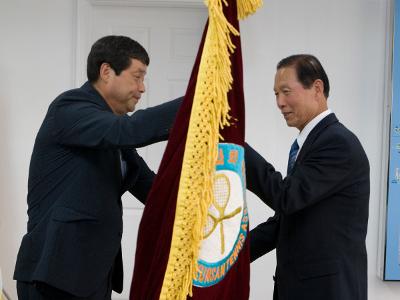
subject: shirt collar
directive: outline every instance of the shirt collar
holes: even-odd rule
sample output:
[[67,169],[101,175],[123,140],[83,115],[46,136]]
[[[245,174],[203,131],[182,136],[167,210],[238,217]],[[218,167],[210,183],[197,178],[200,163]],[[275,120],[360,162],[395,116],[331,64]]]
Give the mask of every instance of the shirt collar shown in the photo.
[[323,119],[328,115],[332,113],[333,112],[329,109],[326,110],[318,115],[307,124],[299,134],[297,138],[297,140],[299,147],[299,151],[302,147],[302,146],[304,143],[309,134],[316,125]]

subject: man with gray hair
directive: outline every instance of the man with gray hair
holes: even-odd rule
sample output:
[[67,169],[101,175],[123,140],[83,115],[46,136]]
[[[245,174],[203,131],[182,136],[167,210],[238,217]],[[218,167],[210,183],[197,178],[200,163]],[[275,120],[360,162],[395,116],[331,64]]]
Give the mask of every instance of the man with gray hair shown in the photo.
[[311,55],[293,55],[280,61],[277,67],[274,88],[277,104],[288,126],[297,128],[299,133],[289,152],[288,168],[286,178],[247,144],[245,152],[247,187],[257,195],[266,204],[275,211],[276,215],[258,226],[250,232],[252,261],[276,247],[277,263],[275,277],[274,300],[367,300],[367,257],[365,241],[367,230],[370,184],[368,159],[357,137],[341,123],[328,107],[327,100],[330,88],[328,78],[318,59]]

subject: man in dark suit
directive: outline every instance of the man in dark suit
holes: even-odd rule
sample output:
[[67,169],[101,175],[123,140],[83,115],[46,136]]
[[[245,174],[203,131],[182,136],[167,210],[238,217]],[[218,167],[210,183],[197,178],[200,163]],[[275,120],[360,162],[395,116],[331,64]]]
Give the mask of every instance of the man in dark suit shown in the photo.
[[258,226],[250,232],[252,261],[276,247],[277,265],[275,277],[274,299],[287,300],[367,300],[367,257],[365,241],[367,232],[369,193],[370,185],[368,159],[357,137],[337,120],[335,115],[328,109],[329,83],[328,78],[321,64],[313,55],[295,55],[284,59],[277,66],[274,89],[278,106],[288,126],[296,127],[300,132],[290,152],[287,174],[285,178],[278,172],[252,148],[247,145],[246,152],[246,171],[248,188],[263,200],[276,214],[266,222]]
[[23,238],[17,259],[14,277],[17,281],[18,298],[23,300],[40,299],[89,299],[94,300],[111,299],[111,290],[121,292],[123,279],[121,250],[122,222],[122,209],[121,196],[127,190],[144,203],[155,175],[137,153],[135,148],[167,139],[181,99],[136,112],[130,116],[145,89],[144,80],[149,60],[146,50],[136,41],[124,36],[107,36],[99,40],[93,45],[87,61],[88,81],[80,88],[64,92],[52,102],[36,138],[30,164],[28,188],[28,216],[27,233]]

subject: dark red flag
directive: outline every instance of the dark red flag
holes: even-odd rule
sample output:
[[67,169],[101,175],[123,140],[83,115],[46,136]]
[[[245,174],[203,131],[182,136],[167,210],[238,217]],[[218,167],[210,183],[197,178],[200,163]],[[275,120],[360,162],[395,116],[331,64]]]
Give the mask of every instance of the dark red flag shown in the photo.
[[[244,144],[245,122],[241,48],[236,0],[224,4],[209,9],[209,20],[206,26],[182,106],[179,111],[155,181],[146,203],[139,229],[134,271],[130,294],[130,300],[159,299],[184,299],[192,292],[191,299],[249,299],[249,266],[248,217],[245,196]],[[256,7],[252,7],[247,13],[254,12]],[[244,6],[240,6],[242,15]]]

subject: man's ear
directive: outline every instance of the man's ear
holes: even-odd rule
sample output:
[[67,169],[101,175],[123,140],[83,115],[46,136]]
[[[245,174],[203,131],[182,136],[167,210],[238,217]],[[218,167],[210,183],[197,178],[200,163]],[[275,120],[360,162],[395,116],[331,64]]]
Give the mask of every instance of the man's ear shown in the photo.
[[108,81],[112,75],[114,71],[108,63],[102,63],[100,67],[99,74],[99,79],[100,79],[105,82],[109,82]]
[[318,79],[316,79],[313,84],[316,92],[318,96],[324,95],[324,85],[322,80]]

